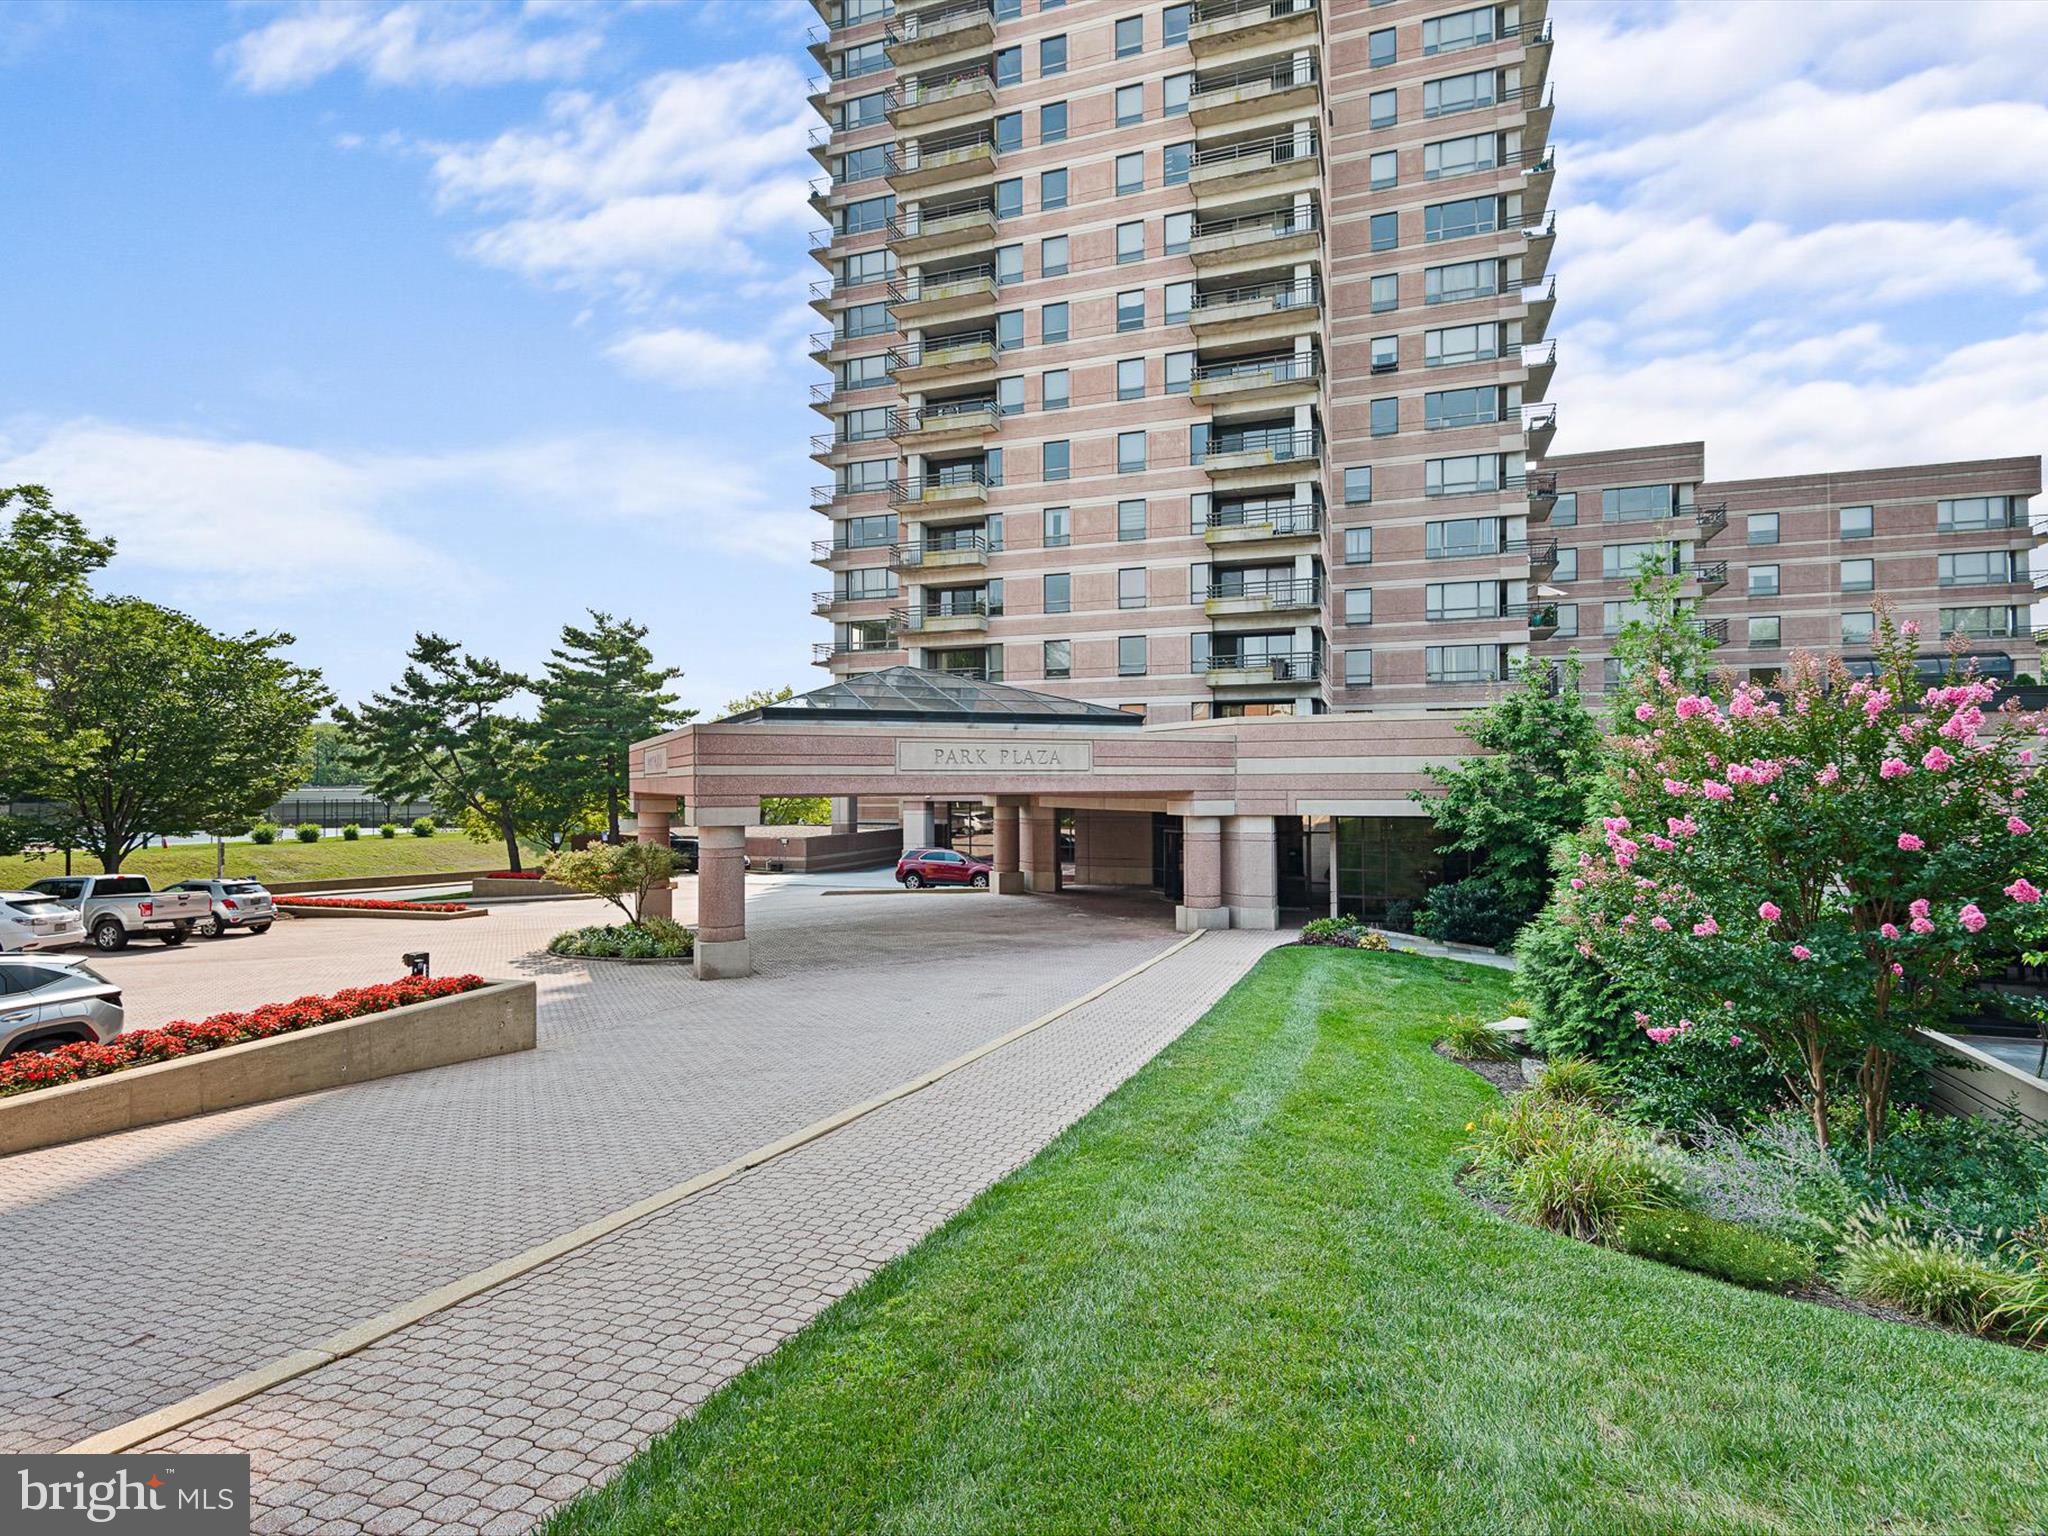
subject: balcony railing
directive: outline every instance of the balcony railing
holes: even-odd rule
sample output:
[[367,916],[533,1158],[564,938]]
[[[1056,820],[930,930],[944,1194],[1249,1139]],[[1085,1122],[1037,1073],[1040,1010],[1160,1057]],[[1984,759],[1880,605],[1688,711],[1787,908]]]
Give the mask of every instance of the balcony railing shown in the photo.
[[993,26],[994,12],[989,0],[960,0],[954,3],[897,15],[886,29],[885,41],[890,44],[913,41],[943,28],[947,24],[985,16]]
[[1311,203],[1307,208],[1289,207],[1266,212],[1219,219],[1197,220],[1192,229],[1191,239],[1196,240],[1245,232],[1261,232],[1272,239],[1316,232],[1320,227],[1320,209]]
[[1205,516],[1201,531],[1231,528],[1268,528],[1276,538],[1319,534],[1323,526],[1322,509],[1313,503],[1263,503],[1241,506],[1211,506]]
[[935,534],[922,540],[896,544],[894,548],[894,563],[902,567],[919,567],[933,556],[951,554],[987,554],[995,547],[984,533],[976,530],[950,534]]
[[1317,8],[1316,0],[1195,0],[1191,21],[1198,24],[1256,13],[1275,18],[1298,13],[1311,13]]
[[860,639],[814,643],[813,652],[814,662],[828,662],[840,656],[895,652],[902,649],[901,645],[892,638]]
[[1262,599],[1271,608],[1288,608],[1313,606],[1321,602],[1322,584],[1317,577],[1249,578],[1234,582],[1213,578],[1205,594],[1205,600]]
[[986,489],[991,483],[986,468],[976,465],[944,470],[935,475],[908,476],[892,484],[892,499],[899,504],[911,504],[948,490]]
[[993,428],[997,425],[998,406],[993,397],[891,409],[889,436],[899,437],[907,434],[956,428],[960,429]]
[[970,94],[984,86],[994,89],[993,77],[985,68],[974,68],[899,81],[885,93],[884,112],[944,102],[955,97]]
[[948,135],[940,139],[918,139],[906,148],[891,147],[884,155],[884,175],[901,175],[926,170],[940,170],[980,158],[984,150],[991,166],[1000,153],[994,136],[984,130],[966,134]]
[[888,367],[893,372],[922,367],[933,354],[957,351],[976,346],[987,346],[993,351],[997,340],[996,333],[990,329],[912,343],[898,348],[892,348],[887,352]]
[[1250,64],[1228,69],[1197,73],[1190,90],[1191,103],[1199,104],[1203,95],[1214,95],[1262,84],[1270,85],[1274,90],[1286,90],[1319,83],[1319,66],[1313,58],[1298,62],[1290,58]]
[[1191,312],[1228,308],[1244,305],[1263,304],[1264,308],[1276,312],[1297,308],[1313,307],[1321,302],[1321,283],[1312,278],[1288,284],[1272,284],[1217,291],[1197,292],[1191,302]]
[[954,228],[965,229],[971,227],[977,215],[995,216],[994,204],[988,199],[983,198],[953,203],[938,207],[922,206],[915,212],[891,218],[886,225],[888,240],[899,241],[949,233]]
[[1322,674],[1322,656],[1314,652],[1289,652],[1246,655],[1239,653],[1210,654],[1196,669],[1208,673],[1243,671],[1268,673],[1274,682],[1304,682],[1318,680]]
[[985,618],[1003,613],[1001,602],[992,603],[984,596],[897,608],[891,612],[891,624],[901,633],[914,633],[926,629],[935,621],[955,618],[970,619]]
[[1275,384],[1310,380],[1320,376],[1322,359],[1319,353],[1304,355],[1291,353],[1275,357],[1218,363],[1198,366],[1191,376],[1196,383],[1212,382],[1231,379],[1263,378]]
[[1425,120],[1516,104],[1536,94],[1534,86],[1498,90],[1494,95],[1482,100],[1477,99],[1446,105],[1440,103],[1433,108],[1425,104],[1423,114]]
[[1295,462],[1318,457],[1323,443],[1320,429],[1276,429],[1213,435],[1204,452],[1204,461],[1241,454],[1266,454],[1271,463]]
[[984,289],[992,294],[1000,288],[1000,280],[993,264],[889,281],[886,290],[890,304],[903,304],[940,301],[948,298],[969,296]]
[[1695,514],[1699,542],[1706,543],[1727,528],[1728,514],[1726,503],[1718,503],[1708,506],[1695,508]]
[[1689,573],[1704,593],[1726,587],[1729,569],[1727,561],[1708,562],[1694,562],[1689,568]]
[[891,541],[885,539],[872,541],[852,542],[837,540],[819,540],[812,543],[812,558],[814,562],[829,559],[837,555],[856,553],[869,550],[885,550],[891,548]]
[[1290,163],[1297,160],[1315,160],[1320,154],[1320,135],[1311,132],[1303,134],[1284,133],[1270,137],[1195,150],[1190,164],[1197,169],[1256,161],[1274,164]]

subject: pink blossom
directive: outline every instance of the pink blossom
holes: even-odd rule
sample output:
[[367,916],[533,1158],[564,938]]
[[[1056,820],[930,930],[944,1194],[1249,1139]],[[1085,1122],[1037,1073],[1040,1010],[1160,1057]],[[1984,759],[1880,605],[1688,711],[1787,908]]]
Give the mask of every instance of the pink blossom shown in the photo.
[[2034,753],[2031,748],[2021,749],[2018,755],[2018,761],[2023,765],[2032,765],[2034,758]]
[[1631,824],[1628,818],[1624,816],[1603,818],[1603,826],[1609,833],[1624,833],[1631,830]]
[[1812,958],[1812,951],[1804,945],[1794,945],[1791,950],[1791,955],[1795,960],[1804,961]]
[[1689,792],[1689,785],[1683,781],[1677,780],[1668,777],[1663,780],[1663,787],[1666,793],[1676,796],[1682,796]]
[[1922,851],[1925,846],[1923,840],[1915,834],[1907,833],[1901,833],[1897,839],[1897,845],[1900,850],[1912,852]]
[[1741,1044],[1741,1039],[1739,1035],[1731,1033],[1728,1038],[1730,1046],[1738,1048]]
[[2017,815],[2008,818],[2005,824],[2008,832],[2014,835],[2027,835],[2031,830],[2031,826]]
[[1822,768],[1815,776],[1816,783],[1823,786],[1833,785],[1840,778],[1840,771],[1837,765],[1830,763]]
[[1929,917],[1931,910],[1931,902],[1925,898],[1921,898],[1909,903],[1909,914],[1912,918],[1921,919]]
[[1571,888],[1575,890],[1584,890],[1586,883],[1583,878],[1573,877],[1570,882]]
[[1729,714],[1736,719],[1749,719],[1755,711],[1755,699],[1745,690],[1737,692],[1730,703]]
[[2004,888],[2004,893],[2017,902],[2024,904],[2038,903],[2042,897],[2042,892],[2034,886],[2026,879],[2022,877],[2017,879],[2011,884]]
[[1757,910],[1760,918],[1767,923],[1777,921],[1782,914],[1780,908],[1775,904],[1767,900],[1760,904]]
[[1868,722],[1874,723],[1892,701],[1888,691],[1880,688],[1872,691],[1863,701],[1863,711]]
[[1898,940],[1901,936],[1900,931],[1895,924],[1888,922],[1881,925],[1880,932],[1883,937],[1888,940]]
[[1644,702],[1637,705],[1634,711],[1635,718],[1639,721],[1647,722],[1654,717],[1655,711],[1651,704]]
[[1701,716],[1713,717],[1716,712],[1712,700],[1702,695],[1686,695],[1679,698],[1676,705],[1676,714],[1679,721]]
[[1924,935],[1935,931],[1935,925],[1929,917],[1914,917],[1909,924],[1912,933]]
[[1648,1028],[1645,1032],[1654,1043],[1661,1045],[1668,1043],[1676,1034],[1676,1030],[1668,1026]]
[[1899,627],[1899,632],[1903,637],[1910,638],[1917,637],[1920,632],[1920,628],[1916,620],[1908,619],[1902,622]]
[[1711,779],[1702,782],[1701,789],[1703,794],[1711,800],[1724,801],[1731,799],[1733,792],[1728,785]]
[[1879,775],[1881,779],[1890,780],[1910,774],[1911,768],[1903,759],[1891,757],[1883,760],[1880,766]]
[[1665,837],[1653,833],[1647,835],[1647,840],[1651,846],[1659,851],[1670,851],[1677,847],[1676,843]]
[[1650,926],[1659,931],[1670,931],[1672,925],[1667,919],[1660,915],[1652,918]]
[[1988,919],[1974,903],[1969,903],[1962,908],[1958,915],[1958,920],[1962,927],[1972,933],[1980,932],[1988,925]]
[[1891,973],[1895,976],[1904,976],[1904,969],[1901,963],[1895,961],[1890,965]]
[[1930,747],[1922,757],[1922,766],[1931,772],[1941,772],[1952,766],[1954,760],[1948,752],[1937,744]]
[[1646,1011],[1636,1010],[1633,1016],[1636,1023],[1640,1026],[1648,1025],[1650,1016]]
[[1708,914],[1693,926],[1692,931],[1693,935],[1699,937],[1713,936],[1719,933],[1718,925],[1712,915]]

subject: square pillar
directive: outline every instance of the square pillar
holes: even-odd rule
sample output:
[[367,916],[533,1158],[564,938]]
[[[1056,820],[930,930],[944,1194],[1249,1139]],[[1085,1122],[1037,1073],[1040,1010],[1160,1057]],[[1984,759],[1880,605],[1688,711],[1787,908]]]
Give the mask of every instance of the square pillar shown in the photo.
[[1278,841],[1273,816],[1232,816],[1223,819],[1223,899],[1230,911],[1230,927],[1269,930],[1278,928],[1277,875]]
[[[698,979],[721,979],[752,974],[750,947],[745,924],[745,824],[721,825],[710,822],[713,812],[699,812],[698,919],[694,963]],[[750,813],[743,811],[731,814],[750,819]]]
[[830,830],[836,834],[857,832],[859,815],[859,802],[856,796],[836,796],[830,798]]
[[1023,894],[1030,888],[1020,868],[1020,807],[1015,801],[998,799],[993,809],[994,855],[991,888],[996,894]]
[[1061,887],[1061,866],[1059,857],[1057,812],[1051,808],[1028,808],[1020,811],[1020,863],[1026,890],[1036,893],[1056,893]]
[[931,846],[933,820],[930,802],[921,800],[902,800],[898,809],[904,850]]
[[[636,798],[633,806],[636,825],[636,840],[640,843],[663,847],[669,847],[674,801],[666,799],[651,801]],[[641,915],[647,917],[657,916],[672,919],[674,912],[674,889],[672,880],[649,890],[641,908]]]
[[1230,926],[1230,910],[1223,901],[1221,818],[1210,816],[1187,816],[1182,819],[1183,841],[1182,903],[1176,908],[1176,928],[1183,932]]

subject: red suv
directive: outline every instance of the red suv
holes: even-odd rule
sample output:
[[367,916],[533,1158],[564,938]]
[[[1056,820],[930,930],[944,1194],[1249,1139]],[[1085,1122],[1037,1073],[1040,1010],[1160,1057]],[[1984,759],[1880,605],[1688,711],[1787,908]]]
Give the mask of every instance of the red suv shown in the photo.
[[986,888],[990,884],[992,865],[985,861],[974,859],[950,849],[938,848],[919,848],[905,851],[897,863],[896,878],[905,886],[911,888],[951,884]]

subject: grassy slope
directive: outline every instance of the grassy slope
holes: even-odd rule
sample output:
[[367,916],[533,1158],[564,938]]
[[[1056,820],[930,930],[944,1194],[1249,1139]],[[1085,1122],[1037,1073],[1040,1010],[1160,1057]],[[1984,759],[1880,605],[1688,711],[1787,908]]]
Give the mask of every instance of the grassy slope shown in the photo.
[[[404,833],[392,840],[381,839],[371,830],[354,843],[332,836],[310,844],[284,839],[267,846],[232,841],[227,844],[227,873],[272,880],[315,879],[494,869],[504,866],[503,846],[478,844],[459,834],[444,831],[427,840]],[[138,850],[124,861],[122,873],[144,875],[159,885],[187,878],[212,877],[216,853],[211,843]],[[0,889],[17,889],[35,880],[64,873],[62,855],[40,859],[0,858]],[[73,870],[79,873],[97,872],[97,862],[89,855],[74,853]]]
[[1493,1091],[1427,1049],[1445,1013],[1504,1001],[1505,976],[1416,957],[1289,949],[1271,955],[1190,1033],[1041,1156],[708,1403],[549,1528],[564,1532],[1291,1532],[1574,1533],[1811,1532],[1960,1533],[2040,1529],[2048,1514],[2048,1361],[2013,1350],[1751,1293],[1516,1226],[1469,1204],[1450,1183],[1456,1144]]

